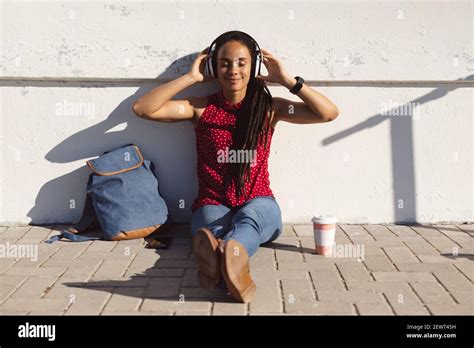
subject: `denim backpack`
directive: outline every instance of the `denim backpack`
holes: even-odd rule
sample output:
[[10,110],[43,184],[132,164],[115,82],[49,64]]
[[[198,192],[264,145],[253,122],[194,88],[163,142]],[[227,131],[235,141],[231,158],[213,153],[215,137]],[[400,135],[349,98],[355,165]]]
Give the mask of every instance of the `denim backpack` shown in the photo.
[[[80,221],[71,227],[79,232],[74,233],[69,230],[63,230],[61,234],[50,238],[46,243],[52,243],[63,238],[76,242],[98,239],[113,240],[111,241],[141,238],[146,237],[155,231],[163,224],[168,221],[168,210],[166,204],[159,191],[158,180],[154,173],[154,166],[152,162],[144,159],[138,145],[128,144],[113,150],[105,152],[97,158],[86,162],[88,166],[92,171],[87,182],[87,192],[85,206]],[[99,223],[103,238],[79,235],[94,223]]]

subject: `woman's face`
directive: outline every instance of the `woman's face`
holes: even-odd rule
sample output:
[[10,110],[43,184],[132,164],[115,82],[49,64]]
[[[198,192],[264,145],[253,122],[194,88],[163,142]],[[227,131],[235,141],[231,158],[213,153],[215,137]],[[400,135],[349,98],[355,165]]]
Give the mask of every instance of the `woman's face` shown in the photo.
[[251,65],[251,56],[247,46],[237,41],[230,41],[221,46],[218,52],[217,60],[218,80],[223,89],[233,91],[244,90],[248,84],[250,79]]

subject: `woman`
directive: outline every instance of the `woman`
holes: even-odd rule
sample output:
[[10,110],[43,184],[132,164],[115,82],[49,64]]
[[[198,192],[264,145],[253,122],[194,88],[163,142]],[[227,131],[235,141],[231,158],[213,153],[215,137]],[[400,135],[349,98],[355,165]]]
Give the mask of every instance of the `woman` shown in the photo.
[[[270,188],[268,168],[268,158],[272,138],[277,122],[282,121],[299,124],[309,124],[332,121],[338,116],[339,112],[336,106],[321,94],[292,77],[284,69],[281,61],[262,48],[263,63],[267,69],[269,75],[261,76],[257,64],[259,46],[247,33],[232,31],[223,34],[199,54],[188,73],[145,94],[134,103],[133,110],[139,117],[157,121],[171,122],[188,120],[194,124],[196,134],[197,168],[199,183],[199,193],[192,206],[191,232],[193,236],[193,248],[198,264],[198,279],[202,287],[213,288],[224,283],[233,298],[241,302],[249,303],[256,293],[256,287],[249,272],[249,259],[257,250],[260,245],[275,240],[282,232],[281,210]],[[206,97],[191,97],[181,100],[170,100],[178,93],[197,82],[209,81],[214,79],[218,80],[221,90]],[[264,81],[282,84],[304,101],[296,102],[284,98],[272,97]],[[204,74],[206,59],[209,59],[215,77]],[[209,52],[215,44],[215,49]]]

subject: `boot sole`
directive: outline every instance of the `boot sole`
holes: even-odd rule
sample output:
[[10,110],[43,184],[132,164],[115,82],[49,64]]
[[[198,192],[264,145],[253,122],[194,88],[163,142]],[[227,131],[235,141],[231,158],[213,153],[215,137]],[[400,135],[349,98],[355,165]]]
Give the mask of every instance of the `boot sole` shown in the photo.
[[207,289],[212,289],[216,287],[219,281],[220,275],[220,264],[219,255],[217,251],[218,243],[210,230],[204,227],[199,229],[197,234],[193,239],[193,251],[196,257],[198,264],[198,281],[200,286]]
[[[221,272],[226,282],[227,287],[232,297],[240,302],[249,303],[254,297],[256,293],[256,286],[250,275],[249,268],[249,257],[244,247],[238,242],[234,240],[228,240],[226,245],[222,262],[222,268]],[[239,256],[234,255],[234,249],[239,247]]]

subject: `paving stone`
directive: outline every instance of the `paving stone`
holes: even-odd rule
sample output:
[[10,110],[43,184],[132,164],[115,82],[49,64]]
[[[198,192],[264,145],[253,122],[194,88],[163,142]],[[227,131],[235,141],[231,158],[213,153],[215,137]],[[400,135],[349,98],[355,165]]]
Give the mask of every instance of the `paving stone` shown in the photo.
[[455,226],[462,230],[472,235],[474,234],[474,224],[473,223],[469,224],[460,224]]
[[418,272],[420,273],[404,272],[372,272],[373,276],[374,276],[376,281],[389,282],[436,282],[436,280],[432,274],[426,272],[424,273]]
[[113,289],[112,287],[104,287],[91,289],[89,288],[65,287],[53,287],[45,293],[44,298],[47,299],[67,299],[71,304],[76,302],[79,303],[84,301],[93,300],[100,300],[102,301],[108,298]]
[[94,274],[92,279],[106,279],[112,277],[121,277],[126,271],[131,260],[105,260],[100,266]]
[[164,297],[179,298],[180,292],[179,292],[181,281],[181,279],[177,278],[151,278],[150,284],[148,288],[147,287],[146,297],[156,298],[160,297]]
[[161,256],[161,260],[187,260],[191,252],[191,246],[177,246],[173,245],[168,249],[163,251],[162,255]]
[[0,283],[0,303],[4,302],[6,300],[11,297],[11,296],[18,287],[21,286],[22,283],[17,284],[19,285],[11,284],[4,284]]
[[434,227],[436,228],[452,240],[462,245],[465,244],[471,244],[473,240],[472,236],[467,232],[460,229],[455,225],[435,225]]
[[455,267],[459,269],[465,276],[469,278],[471,282],[474,282],[474,268],[472,264],[473,263],[457,263],[456,265],[455,263]]
[[442,303],[455,304],[453,298],[447,293],[443,287],[438,284],[426,283],[416,283],[416,282],[412,284],[413,289],[422,300],[424,304],[435,303]]
[[267,281],[264,285],[257,285],[257,292],[254,299],[251,302],[249,306],[249,313],[254,314],[261,313],[259,314],[268,313],[283,313],[283,309],[282,296],[280,292],[280,282],[276,280],[271,281]]
[[[137,254],[133,259],[129,267],[132,268],[148,269],[151,268],[184,268],[182,267],[166,267],[160,263],[160,256],[155,253],[147,251],[152,249],[145,249]],[[171,261],[172,265],[183,261],[179,260],[180,261]]]
[[65,315],[99,315],[102,311],[108,299],[108,298],[104,299],[98,298],[97,299],[93,299],[78,301],[72,303],[65,313]]
[[388,290],[384,291],[384,295],[387,299],[394,311],[398,315],[428,315],[429,313],[428,309],[422,304],[415,294],[411,289],[406,291],[399,291],[396,289],[392,290]]
[[370,245],[366,246],[364,246],[364,253],[365,257],[372,255],[386,255],[381,247]]
[[283,291],[283,296],[285,303],[304,302],[315,301],[315,294],[313,289],[309,280],[281,280],[282,287]]
[[107,303],[102,314],[108,313],[125,312],[132,312],[137,311],[139,307],[143,300],[143,296],[145,292],[145,288],[135,288],[121,288],[118,292],[116,291],[113,293],[110,299]]
[[293,228],[297,236],[301,237],[304,236],[310,237],[314,237],[314,233],[313,226],[312,224],[302,224],[300,225],[293,225]]
[[8,271],[17,261],[17,259],[9,258],[3,258],[5,259],[0,259],[0,273],[2,273]]
[[448,254],[446,255],[419,255],[419,257],[423,263],[465,263],[472,264],[472,261],[466,258],[464,258],[457,256],[453,256]]
[[[162,260],[160,259],[156,264],[155,268],[197,268],[197,263],[193,261],[189,260]],[[134,265],[133,262],[132,265]]]
[[384,247],[383,249],[391,261],[396,264],[405,263],[416,263],[420,262],[418,260],[410,250],[406,247]]
[[435,303],[431,303],[427,305],[433,315],[465,315],[472,316],[474,309],[471,305],[471,307],[465,305],[457,304]]
[[[303,257],[299,249],[295,248],[289,248],[285,249],[277,249],[276,252],[276,261],[279,262],[294,262],[303,261]],[[273,267],[273,262],[271,264]]]
[[442,270],[444,269],[449,270],[447,269],[452,270],[452,268],[451,264],[447,263],[424,263],[410,264],[406,263],[408,264],[401,264],[397,265],[397,266],[401,272],[413,272],[430,273],[434,271],[435,270]]
[[376,241],[377,240],[381,240],[389,238],[398,238],[398,236],[391,231],[385,226],[381,225],[363,225],[362,227],[368,231],[370,235],[374,237]]
[[47,228],[39,226],[33,226],[32,228],[27,231],[23,236],[22,234],[22,239],[35,240],[36,242],[40,242],[46,239],[49,234],[53,231],[49,228]]
[[314,270],[310,272],[311,276],[312,282],[317,292],[324,290],[328,290],[339,291],[346,290],[343,282],[341,279],[337,269],[335,267],[332,269],[324,269]]
[[140,311],[143,312],[172,312],[180,310],[183,311],[199,311],[210,312],[211,308],[211,302],[207,301],[199,300],[195,300],[185,299],[181,301],[173,299],[153,299],[145,298],[142,304]]
[[457,249],[461,247],[461,246],[443,235],[438,235],[440,236],[426,236],[425,239],[438,250],[442,253],[449,252],[447,253],[452,253],[454,249]]
[[88,252],[109,252],[116,247],[119,242],[115,241],[94,240],[88,247],[86,250]]
[[451,271],[443,270],[436,270],[432,272],[436,278],[442,283],[444,287],[448,289],[451,293],[460,292],[473,293],[474,289],[472,282],[461,273],[455,270]]
[[48,276],[38,276],[32,277],[27,279],[11,296],[13,298],[20,298],[18,299],[27,298],[40,298],[50,286],[52,286],[55,282],[57,278]]
[[6,275],[10,275],[31,276],[47,276],[58,277],[66,271],[66,267],[50,267],[46,268],[40,267],[19,267],[13,266],[3,273]]
[[284,224],[283,226],[283,230],[281,236],[289,237],[293,237],[297,236],[297,235],[292,225]]
[[379,303],[383,304],[385,301],[381,294],[377,292],[364,290],[336,291],[330,290],[321,290],[317,292],[318,300],[324,302],[335,302],[340,303],[344,302],[353,303]]
[[50,259],[41,265],[41,268],[56,268],[60,266],[70,268],[77,268],[98,267],[103,261],[104,260],[94,259],[89,260],[85,259],[81,260],[70,258],[72,259],[66,259],[56,260]]
[[365,264],[369,270],[370,271],[394,271],[396,270],[394,266],[390,261],[385,255],[367,255],[364,259]]
[[370,274],[362,263],[355,263],[353,264],[338,264],[338,268],[342,275],[342,276],[345,281],[352,280],[365,281],[369,281],[373,279],[370,275]]
[[269,248],[265,248],[261,247],[257,251],[250,259],[250,268],[253,269],[257,269],[255,268],[268,270],[269,269],[276,269],[276,265],[274,253],[274,250]]
[[5,243],[7,239],[11,242],[15,241],[22,238],[31,228],[31,226],[11,226],[13,227],[9,227],[0,234],[0,244],[1,244]]
[[214,315],[246,315],[247,311],[247,305],[243,303],[230,303],[215,302],[212,311],[213,316]]
[[356,280],[352,280],[345,283],[349,290],[363,290],[377,292],[382,293],[386,291],[397,291],[402,292],[407,291],[411,291],[410,285],[406,282],[402,282],[396,283],[392,282],[372,281],[365,281],[361,282]]
[[271,270],[255,269],[251,269],[251,275],[254,280],[260,278],[267,280],[271,280],[275,279],[279,280],[284,279],[308,279],[308,272],[304,270]]
[[435,237],[443,235],[441,233],[441,232],[434,227],[430,226],[421,226],[423,225],[418,226],[414,225],[415,226],[410,226],[412,229],[420,235],[426,238],[427,237]]
[[387,225],[387,228],[401,239],[410,238],[418,238],[418,240],[421,236],[414,230],[409,226],[401,225]]
[[357,303],[355,305],[360,315],[392,315],[393,313],[389,305],[385,303]]
[[339,227],[347,234],[349,238],[353,241],[356,239],[363,240],[372,241],[376,240],[367,232],[369,231],[365,230],[363,226],[359,225],[350,225],[340,224]]
[[439,255],[439,251],[437,250],[430,244],[425,240],[423,239],[419,239],[415,240],[405,240],[404,242],[406,246],[410,249],[412,253],[415,253],[419,258],[420,256],[421,255]]
[[66,309],[69,303],[69,299],[65,298],[46,299],[46,298],[10,298],[0,306],[0,309],[7,311],[11,310],[16,311],[40,311],[46,309],[49,311],[60,312]]
[[217,288],[212,290],[195,287],[182,287],[179,291],[179,295],[173,298],[196,299],[212,301],[221,301],[223,300],[228,301],[232,298],[228,294],[221,289]]
[[125,274],[125,277],[168,277],[175,277],[179,278],[183,277],[185,270],[184,268],[152,268],[148,269],[134,268],[129,268]]
[[86,250],[89,245],[90,244],[82,243],[64,242],[63,245],[59,245],[60,249],[56,252],[54,254],[49,261],[52,261],[58,263],[64,261],[62,260],[67,260],[74,259],[77,257]]
[[290,314],[300,314],[323,315],[356,315],[355,309],[353,305],[349,303],[325,302],[317,301],[319,302],[295,302],[291,304],[285,303],[285,313]]
[[198,273],[196,269],[187,269],[185,272],[184,276],[182,279],[182,286],[187,287],[197,287],[199,286],[198,277]]

